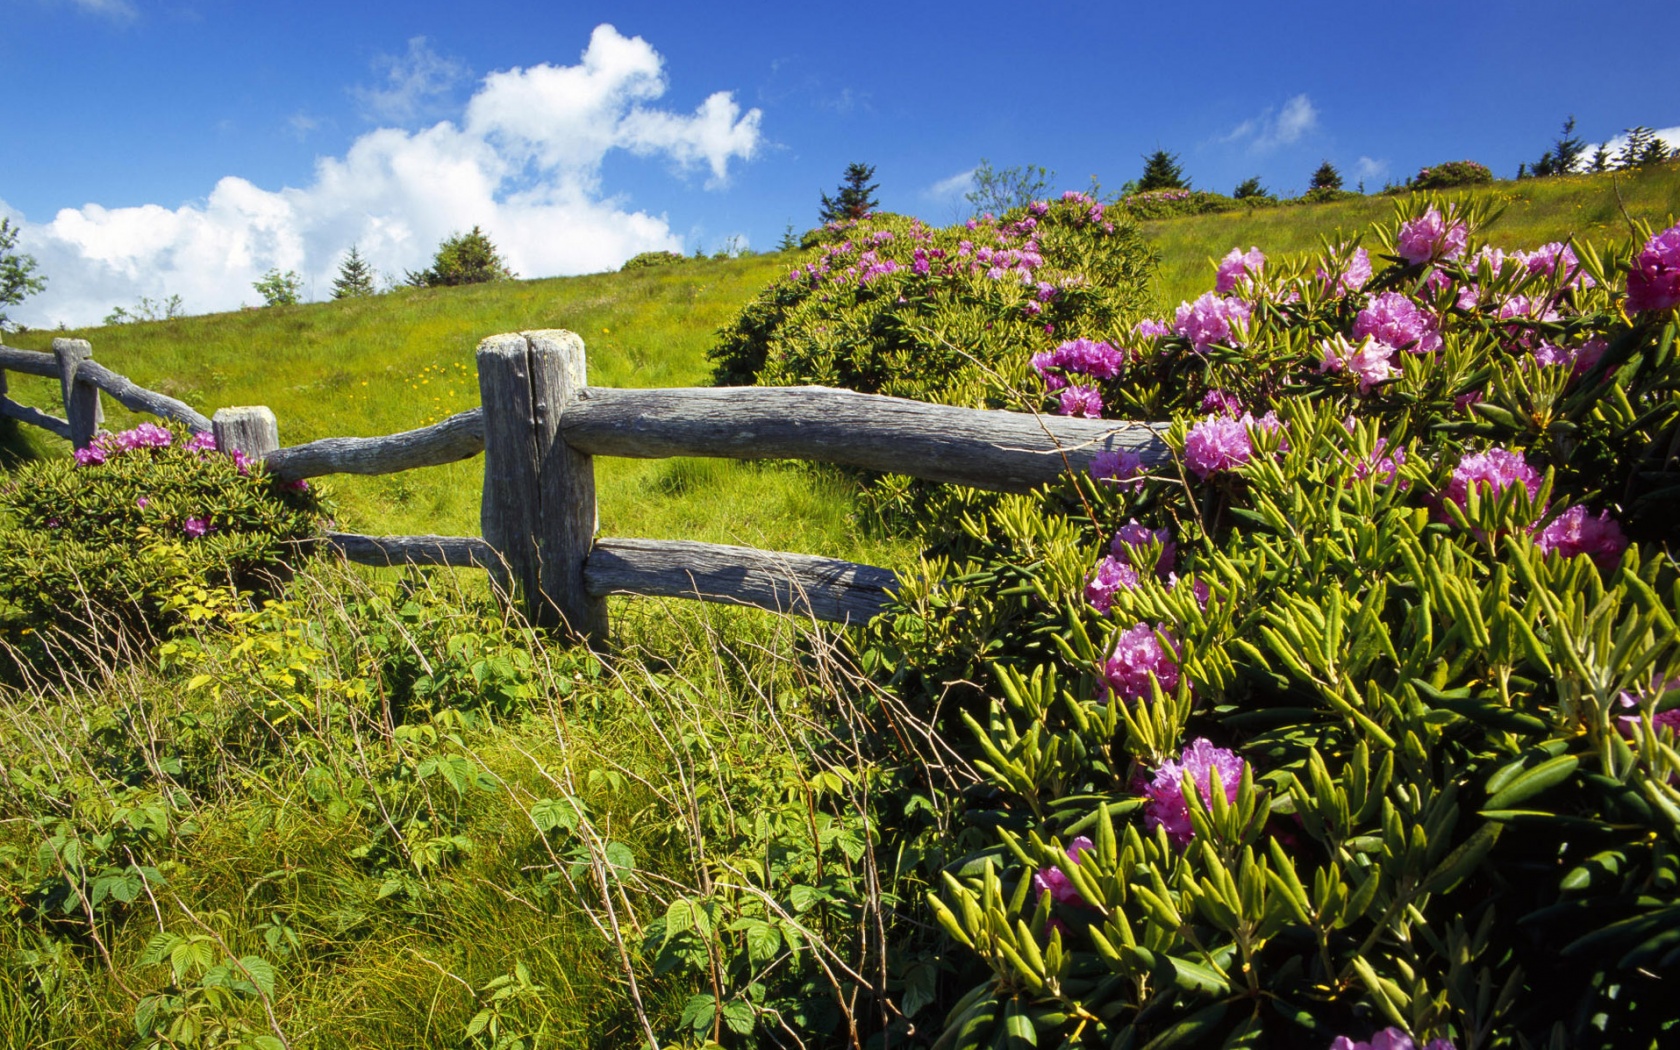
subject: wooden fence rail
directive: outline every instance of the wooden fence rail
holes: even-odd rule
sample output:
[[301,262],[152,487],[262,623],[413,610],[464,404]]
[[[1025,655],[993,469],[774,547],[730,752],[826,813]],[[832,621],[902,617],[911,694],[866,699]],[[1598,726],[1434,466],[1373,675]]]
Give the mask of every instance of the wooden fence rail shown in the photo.
[[[951,407],[822,387],[625,389],[588,387],[583,342],[570,331],[548,330],[493,336],[481,342],[477,355],[482,406],[425,428],[374,438],[337,437],[281,448],[276,419],[266,408],[224,408],[208,419],[176,399],[144,389],[92,360],[87,342],[59,339],[52,355],[0,346],[0,415],[49,430],[83,447],[102,420],[101,390],[129,408],[215,432],[219,447],[244,451],[283,478],[296,479],[335,473],[384,474],[486,455],[480,537],[374,536],[329,531],[323,540],[353,562],[375,565],[421,564],[486,569],[532,621],[599,642],[607,634],[606,596],[622,594],[692,598],[747,605],[839,623],[862,623],[882,610],[897,582],[891,570],[836,559],[686,541],[597,538],[593,456],[660,458],[679,456],[811,460],[1008,492],[1024,492],[1067,471],[1087,470],[1099,452],[1130,451],[1148,467],[1170,463],[1163,424],[1081,419]],[[67,408],[64,420],[7,398],[7,370],[59,379]]]

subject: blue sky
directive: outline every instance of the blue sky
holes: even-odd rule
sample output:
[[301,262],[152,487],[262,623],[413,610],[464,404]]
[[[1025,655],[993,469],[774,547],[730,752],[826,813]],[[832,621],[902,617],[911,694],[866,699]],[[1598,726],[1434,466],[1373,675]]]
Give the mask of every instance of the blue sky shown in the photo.
[[16,94],[3,119],[0,210],[23,225],[22,247],[37,256],[50,288],[12,313],[28,325],[95,322],[114,306],[178,293],[191,313],[257,302],[250,281],[271,267],[299,270],[316,298],[324,297],[342,251],[355,242],[389,275],[424,266],[442,235],[480,223],[526,277],[606,269],[647,248],[719,250],[732,237],[759,249],[814,223],[819,192],[834,190],[847,162],[874,163],[882,207],[948,223],[963,212],[964,177],[980,159],[1052,168],[1057,188],[1119,187],[1157,146],[1177,153],[1195,186],[1227,192],[1249,174],[1277,192],[1299,191],[1323,158],[1372,190],[1439,160],[1476,158],[1504,176],[1541,154],[1569,113],[1593,142],[1636,124],[1680,130],[1680,2],[1477,2],[1392,4],[752,3],[239,3],[232,0],[1,0],[0,64]]

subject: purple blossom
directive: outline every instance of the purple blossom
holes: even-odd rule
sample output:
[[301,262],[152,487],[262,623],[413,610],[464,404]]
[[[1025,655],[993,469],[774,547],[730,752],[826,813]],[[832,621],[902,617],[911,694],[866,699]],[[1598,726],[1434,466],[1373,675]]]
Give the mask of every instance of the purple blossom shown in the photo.
[[[1661,701],[1667,693],[1680,689],[1680,677],[1664,680],[1659,672],[1652,678],[1649,690],[1640,692],[1620,691],[1618,698],[1622,707],[1629,708],[1639,707],[1646,700]],[[1680,734],[1680,706],[1659,712],[1653,712],[1652,719],[1653,725],[1659,732],[1665,728]],[[1618,728],[1625,736],[1631,737],[1641,721],[1638,715],[1628,715],[1617,718]]]
[[1442,341],[1433,316],[1404,295],[1397,292],[1384,292],[1374,297],[1356,317],[1352,335],[1355,339],[1374,338],[1392,347],[1414,353],[1429,353],[1441,348]]
[[1059,289],[1054,285],[1047,282],[1039,281],[1036,287],[1036,298],[1043,303],[1048,303],[1059,294]]
[[1063,389],[1059,396],[1058,413],[1065,416],[1093,418],[1100,418],[1103,407],[1101,392],[1097,388],[1075,384]]
[[[1335,281],[1335,289],[1338,295],[1360,290],[1371,279],[1372,271],[1368,252],[1362,247],[1354,250],[1348,257]],[[1320,280],[1329,280],[1330,276],[1321,266],[1315,273]]]
[[1554,278],[1561,267],[1562,277],[1558,278],[1561,288],[1592,288],[1597,283],[1580,268],[1579,260],[1568,243],[1562,242],[1549,242],[1530,252],[1516,254],[1516,258],[1522,261],[1530,274],[1543,274]]
[[[1177,687],[1179,679],[1178,659],[1180,647],[1163,625],[1151,626],[1141,622],[1120,633],[1103,669],[1107,688],[1122,701],[1146,700],[1151,696],[1150,681],[1158,682],[1163,692],[1170,692]],[[1162,646],[1161,637],[1167,638],[1168,646]]]
[[1680,304],[1680,223],[1651,236],[1633,261],[1627,279],[1627,309],[1631,312],[1647,312],[1665,310]]
[[1521,453],[1503,448],[1494,448],[1485,452],[1466,455],[1454,470],[1452,477],[1443,495],[1444,499],[1464,508],[1468,501],[1468,492],[1474,485],[1482,499],[1496,497],[1514,484],[1522,484],[1531,499],[1537,496],[1541,482],[1541,474],[1529,465]]
[[[1416,1050],[1416,1044],[1411,1036],[1399,1028],[1390,1026],[1372,1036],[1368,1041],[1353,1041],[1349,1036],[1339,1036],[1332,1040],[1329,1050]],[[1423,1050],[1455,1050],[1449,1039],[1439,1038],[1429,1042]]]
[[1357,376],[1359,394],[1368,394],[1372,388],[1401,374],[1401,370],[1393,366],[1392,358],[1395,351],[1393,347],[1368,335],[1354,348],[1345,337],[1338,334],[1320,344],[1323,356],[1318,369],[1322,373],[1348,371]]
[[212,431],[198,431],[193,433],[184,446],[185,450],[195,452],[213,452],[218,450],[218,446]]
[[1245,253],[1234,247],[1217,266],[1215,291],[1222,295],[1228,294],[1236,290],[1240,283],[1250,285],[1261,276],[1265,265],[1265,256],[1258,248],[1252,247]]
[[1172,329],[1163,322],[1152,319],[1145,319],[1138,322],[1134,327],[1134,334],[1147,338],[1153,338],[1171,335]]
[[1046,201],[1033,201],[1028,206],[1029,212],[1036,216],[1043,217],[1049,212],[1049,203]]
[[1439,259],[1452,259],[1461,255],[1467,245],[1468,229],[1463,222],[1444,218],[1436,208],[1430,207],[1425,214],[1402,225],[1397,236],[1397,251],[1408,263],[1417,264]]
[[1615,567],[1627,545],[1627,540],[1617,521],[1609,516],[1608,511],[1601,511],[1597,518],[1590,517],[1585,505],[1577,504],[1570,507],[1540,530],[1535,541],[1542,552],[1549,554],[1555,552],[1568,559],[1585,553],[1602,569],[1608,571]]
[[1542,342],[1533,349],[1533,360],[1538,366],[1567,367],[1575,378],[1591,370],[1600,360],[1608,344],[1602,337],[1594,336],[1576,347],[1562,347],[1550,342]]
[[190,538],[201,538],[209,533],[213,527],[208,519],[195,517],[190,517],[183,523],[183,532]]
[[1101,451],[1094,456],[1090,465],[1090,472],[1096,480],[1123,483],[1130,482],[1137,485],[1142,483],[1142,458],[1128,448],[1115,451]]
[[[1399,471],[1407,459],[1406,447],[1397,447],[1388,453],[1388,438],[1378,437],[1370,456],[1353,461],[1354,479],[1359,480],[1375,478],[1384,484],[1395,484]],[[1403,489],[1408,483],[1403,479],[1399,479]]]
[[1121,589],[1136,589],[1140,584],[1138,574],[1130,564],[1111,555],[1102,559],[1086,582],[1084,592],[1087,602],[1099,613],[1106,614],[1111,610],[1114,595]]
[[85,447],[76,449],[73,454],[76,464],[81,467],[104,464],[107,459],[107,452],[100,442],[95,442]]
[[130,451],[142,448],[159,448],[168,447],[172,444],[173,436],[168,429],[151,423],[143,423],[130,430],[116,434],[116,442],[121,450]]
[[1238,341],[1240,327],[1246,324],[1251,314],[1251,306],[1239,298],[1222,298],[1211,292],[1198,297],[1193,303],[1181,303],[1176,311],[1174,329],[1178,334],[1188,338],[1196,352],[1203,353],[1210,344],[1217,343],[1229,346],[1240,345]]
[[311,489],[307,479],[300,478],[287,483],[286,487],[293,491],[300,492],[307,492]]
[[136,508],[143,510],[149,505],[149,497],[142,495],[136,499]]
[[1170,840],[1181,848],[1189,843],[1194,833],[1183,788],[1187,774],[1198,798],[1206,805],[1211,800],[1215,775],[1227,802],[1234,803],[1246,765],[1245,761],[1231,750],[1217,747],[1205,738],[1198,738],[1183,750],[1179,759],[1162,763],[1143,790],[1147,800],[1145,807],[1145,826],[1152,831],[1158,827],[1164,827]]
[[1256,419],[1250,412],[1234,419],[1226,416],[1210,415],[1192,426],[1186,437],[1185,455],[1186,463],[1198,476],[1204,479],[1216,472],[1234,470],[1248,462],[1254,450],[1248,429],[1252,426],[1271,432],[1277,431],[1281,426],[1274,413]]
[[1222,390],[1214,389],[1207,392],[1200,403],[1200,407],[1203,412],[1228,416],[1235,418],[1242,410],[1242,404],[1235,396]]
[[1113,556],[1122,557],[1132,564],[1136,564],[1135,552],[1152,544],[1160,543],[1161,553],[1153,571],[1158,575],[1164,577],[1173,569],[1176,557],[1176,544],[1172,541],[1170,532],[1167,528],[1151,529],[1133,519],[1118,529],[1111,542],[1110,551]]
[[[1058,867],[1041,867],[1033,877],[1033,883],[1041,895],[1048,892],[1054,902],[1059,904],[1082,905],[1086,903],[1073,886],[1065,873]],[[1081,864],[1083,852],[1094,850],[1094,842],[1086,836],[1078,836],[1066,848],[1066,854],[1072,864]]]

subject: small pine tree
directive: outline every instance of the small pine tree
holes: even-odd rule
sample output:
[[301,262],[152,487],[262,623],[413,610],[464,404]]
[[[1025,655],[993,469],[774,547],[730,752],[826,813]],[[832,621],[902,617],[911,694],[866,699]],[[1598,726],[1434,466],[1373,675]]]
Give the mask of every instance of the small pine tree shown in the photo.
[[1552,149],[1545,152],[1529,171],[1532,176],[1542,177],[1567,174],[1576,170],[1586,149],[1586,142],[1574,134],[1575,118],[1571,115],[1564,123],[1559,138],[1555,141]]
[[407,284],[419,287],[455,286],[511,279],[516,276],[501,257],[491,241],[476,224],[469,233],[452,235],[440,243],[432,267],[425,271],[405,273]]
[[1237,199],[1258,198],[1271,195],[1262,187],[1258,176],[1252,176],[1242,181],[1235,187],[1232,196]]
[[1340,190],[1343,185],[1343,179],[1336,167],[1325,159],[1311,177],[1310,190]]
[[1137,191],[1142,192],[1167,189],[1189,189],[1190,185],[1184,174],[1177,155],[1169,153],[1163,149],[1158,149],[1153,153],[1146,156],[1143,173],[1137,184]]
[[795,234],[794,225],[790,219],[786,225],[782,236],[777,247],[777,251],[788,251],[798,249],[800,245],[800,240]]
[[263,298],[267,307],[297,305],[301,299],[303,282],[301,276],[295,271],[289,270],[283,272],[274,267],[253,283],[253,287]]
[[818,222],[825,223],[860,219],[870,214],[878,206],[874,194],[878,186],[868,181],[874,177],[875,167],[860,163],[853,163],[848,165],[837,196],[833,198],[823,192]]
[[1594,173],[1602,173],[1611,169],[1612,157],[1606,144],[1599,144],[1595,150],[1589,163],[1589,170]]
[[334,279],[332,294],[334,299],[371,296],[375,294],[374,277],[374,270],[359,253],[358,246],[352,245],[340,266],[338,276]]
[[1616,157],[1616,168],[1621,169],[1629,169],[1662,162],[1671,155],[1667,144],[1650,129],[1643,126],[1627,129],[1628,140]]

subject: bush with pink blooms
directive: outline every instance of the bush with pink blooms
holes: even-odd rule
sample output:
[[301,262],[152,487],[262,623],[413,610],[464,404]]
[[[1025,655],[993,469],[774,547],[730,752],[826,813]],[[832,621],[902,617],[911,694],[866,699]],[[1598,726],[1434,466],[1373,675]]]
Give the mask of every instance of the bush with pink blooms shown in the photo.
[[305,483],[283,483],[238,453],[220,454],[211,435],[150,423],[117,433],[102,433],[72,457],[39,461],[14,470],[0,482],[0,645],[23,660],[73,661],[100,648],[90,642],[159,633],[170,623],[165,602],[180,585],[222,586],[266,594],[300,554],[299,543],[315,535],[326,512],[317,492]]
[[1679,227],[1650,231],[1605,254],[1562,243],[1502,254],[1481,245],[1485,212],[1422,196],[1401,204],[1393,223],[1311,259],[1270,258],[1245,244],[1218,264],[1217,287],[1172,315],[1064,330],[1028,373],[1051,412],[1071,388],[1109,417],[1171,420],[1169,463],[1113,455],[1036,495],[1006,497],[962,521],[867,638],[864,666],[893,669],[892,686],[931,705],[959,703],[979,782],[951,791],[963,849],[948,858],[928,905],[959,952],[943,1045],[1388,1047],[1655,1046],[1680,1035],[1666,989],[1680,974],[1673,932],[1680,919],[1680,576],[1672,552],[1680,503]]

